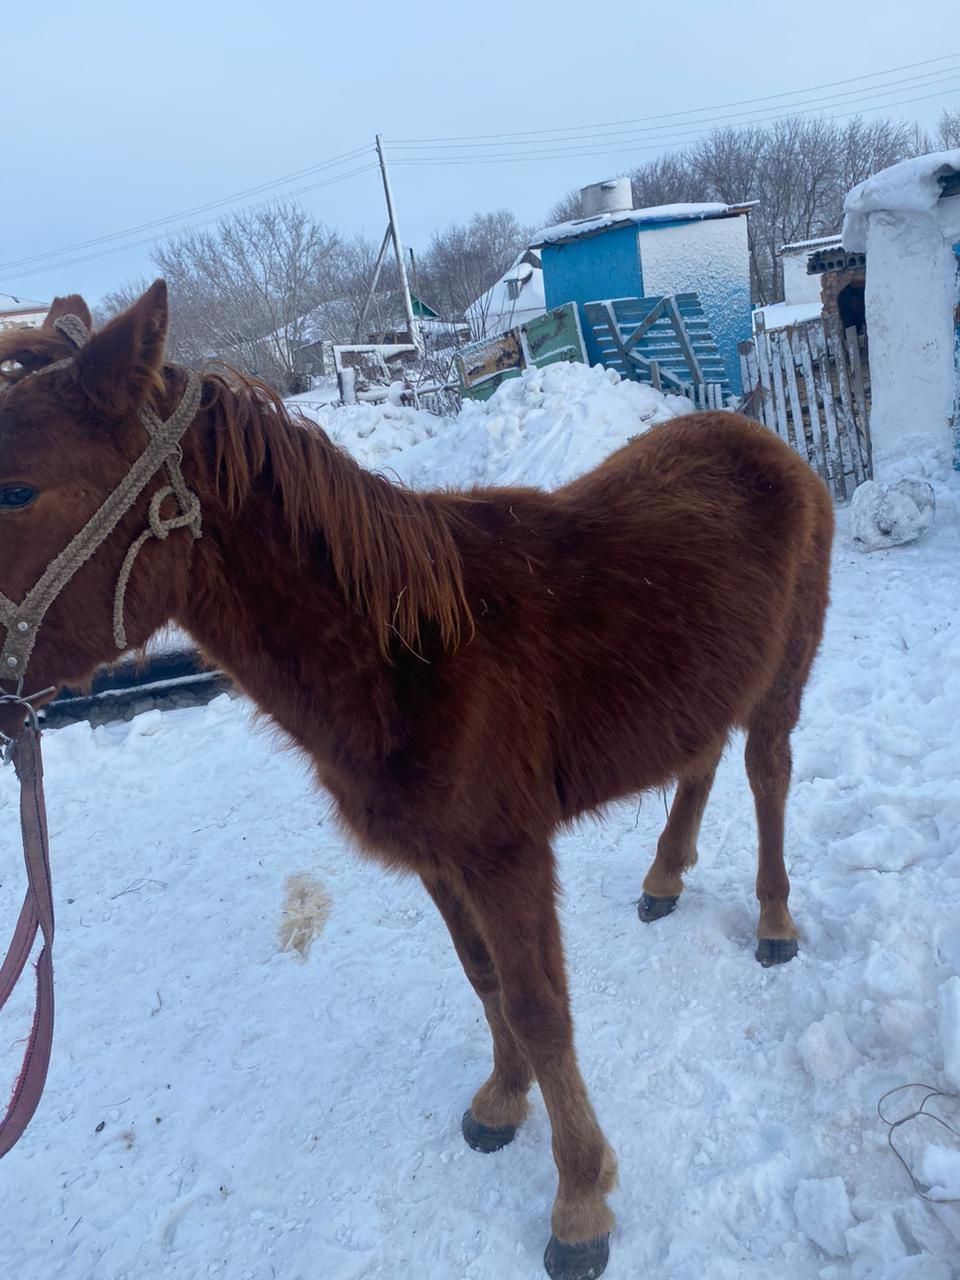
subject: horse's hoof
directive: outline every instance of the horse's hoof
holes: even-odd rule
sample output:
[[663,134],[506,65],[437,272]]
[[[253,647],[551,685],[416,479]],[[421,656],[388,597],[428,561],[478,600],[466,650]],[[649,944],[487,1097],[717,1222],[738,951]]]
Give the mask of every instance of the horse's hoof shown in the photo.
[[560,1242],[555,1235],[551,1235],[544,1256],[544,1266],[551,1280],[596,1280],[605,1270],[609,1257],[609,1234],[587,1242],[572,1244]]
[[758,942],[756,953],[756,958],[765,968],[788,962],[798,954],[798,943],[796,939],[767,939],[761,938]]
[[467,1143],[473,1150],[484,1153],[492,1153],[508,1145],[516,1135],[517,1127],[512,1125],[498,1126],[487,1126],[477,1120],[469,1108],[464,1114],[462,1120],[462,1132]]
[[655,896],[644,892],[638,903],[638,914],[641,921],[648,923],[662,918],[673,912],[679,900],[679,896]]

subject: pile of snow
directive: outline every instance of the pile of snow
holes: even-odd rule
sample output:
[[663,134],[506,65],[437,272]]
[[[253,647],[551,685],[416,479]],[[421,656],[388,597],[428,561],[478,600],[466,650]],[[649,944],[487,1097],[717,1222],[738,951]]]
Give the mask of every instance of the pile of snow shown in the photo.
[[287,398],[286,403],[291,407],[300,410],[311,417],[314,410],[333,404],[340,399],[339,383],[335,375],[316,379],[313,387],[308,391],[296,394]]
[[531,370],[504,383],[487,402],[465,401],[458,417],[444,420],[426,412],[389,404],[350,406],[313,415],[333,439],[369,468],[385,470],[413,487],[430,488],[479,484],[527,484],[553,489],[598,464],[613,451],[654,424],[691,410],[691,402],[684,397],[665,397],[648,386],[621,379],[616,371],[574,363],[562,363]]
[[615,371],[573,363],[563,363],[526,371],[519,379],[508,380],[487,402],[466,401],[459,415],[436,439],[410,448],[392,466],[401,479],[416,487],[464,486],[473,484],[530,485],[554,489],[600,463],[617,448],[655,424],[690,410],[692,402],[682,397],[667,398],[647,386],[621,379]]
[[[543,1101],[534,1089],[530,1120],[503,1154],[481,1158],[462,1143],[459,1115],[490,1068],[489,1032],[439,918],[418,881],[389,875],[354,854],[307,767],[237,701],[222,697],[204,708],[148,714],[93,730],[83,723],[45,735],[46,776],[57,913],[58,1024],[47,1094],[22,1143],[4,1160],[0,1185],[0,1276],[71,1280],[217,1276],[247,1280],[298,1277],[539,1280],[556,1180]],[[840,512],[827,631],[796,732],[786,848],[802,950],[791,964],[767,971],[754,962],[756,830],[739,739],[730,744],[704,817],[699,861],[676,913],[653,926],[639,924],[634,906],[665,817],[659,796],[626,803],[557,839],[563,919],[581,1068],[621,1167],[609,1277],[663,1276],[663,1280],[955,1280],[960,1246],[960,1205],[922,1201],[890,1150],[875,1104],[884,1092],[911,1081],[960,1087],[960,477],[945,468],[934,479],[941,518],[926,539],[866,558],[854,551],[847,512]],[[512,478],[556,484],[674,408],[652,393],[588,370],[557,368],[514,382],[452,423],[383,409],[336,411],[357,453],[383,455],[419,482]],[[15,778],[0,769],[0,919],[12,927],[22,895]],[[956,1145],[945,1131],[924,1135],[914,1172],[941,1195],[958,1188]],[[15,1079],[33,995],[24,981],[2,1014],[0,1082]]]
[[388,399],[380,403],[363,403],[335,407],[314,406],[301,402],[298,406],[306,416],[317,422],[334,441],[354,456],[367,468],[378,471],[389,470],[400,455],[421,442],[431,440],[447,429],[449,421],[426,411],[397,404]]
[[853,542],[862,551],[873,551],[909,543],[926,534],[933,525],[936,509],[934,489],[928,481],[912,478],[904,478],[892,483],[869,480],[860,485],[853,494],[850,517]]

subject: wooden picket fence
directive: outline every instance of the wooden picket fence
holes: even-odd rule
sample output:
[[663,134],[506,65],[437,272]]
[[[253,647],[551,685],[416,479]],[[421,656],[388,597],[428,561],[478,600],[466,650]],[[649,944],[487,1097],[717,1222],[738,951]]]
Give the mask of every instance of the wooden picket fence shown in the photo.
[[689,384],[682,389],[682,393],[692,400],[698,410],[722,410],[725,406],[724,385],[717,382],[698,382]]
[[834,317],[823,317],[781,330],[766,331],[759,318],[754,339],[739,346],[744,393],[739,409],[763,422],[796,450],[822,477],[839,500],[846,501],[858,485],[873,475],[869,427],[870,387],[866,338],[853,327],[843,331]]

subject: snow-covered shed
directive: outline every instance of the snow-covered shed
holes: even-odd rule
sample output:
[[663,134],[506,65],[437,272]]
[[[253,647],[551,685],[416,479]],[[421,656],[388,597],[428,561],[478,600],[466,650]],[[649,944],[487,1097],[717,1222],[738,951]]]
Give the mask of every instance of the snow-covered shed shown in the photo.
[[753,313],[754,327],[761,321],[767,331],[789,327],[817,318],[821,313],[821,284],[819,276],[809,272],[808,267],[812,254],[825,248],[840,246],[841,236],[837,235],[784,244],[779,251],[783,281],[783,300],[755,308]]
[[916,433],[948,433],[960,429],[960,337],[958,333],[960,298],[960,149],[921,156],[883,170],[853,189],[846,198],[843,243],[845,251],[867,254],[865,301],[872,381],[871,432],[875,462],[899,450],[904,436]]
[[599,184],[583,189],[586,216],[539,231],[534,243],[541,253],[545,305],[548,310],[573,301],[579,305],[590,363],[600,363],[601,351],[591,331],[583,305],[594,301],[697,293],[732,386],[739,391],[740,377],[737,344],[751,336],[751,302],[747,215],[751,206],[716,203],[681,203],[634,210],[628,178]]
[[808,270],[811,256],[840,246],[842,237],[838,234],[784,244],[779,251],[783,280],[784,302],[788,304],[820,303],[820,280]]

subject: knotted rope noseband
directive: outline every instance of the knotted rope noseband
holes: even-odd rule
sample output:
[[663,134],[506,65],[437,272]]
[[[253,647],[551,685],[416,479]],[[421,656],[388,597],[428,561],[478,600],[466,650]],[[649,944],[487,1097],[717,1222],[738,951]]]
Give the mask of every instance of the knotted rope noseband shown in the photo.
[[[156,493],[150,503],[149,527],[131,547],[118,577],[114,608],[114,639],[118,649],[127,647],[122,615],[125,592],[135,557],[148,537],[166,538],[172,529],[187,527],[196,539],[201,535],[201,513],[198,499],[187,487],[181,471],[180,440],[199,409],[203,382],[197,372],[187,370],[187,384],[180,401],[169,418],[162,421],[152,408],[141,409],[139,417],[148,435],[147,446],[120,483],[64,549],[49,565],[19,605],[0,593],[0,621],[6,629],[6,638],[0,656],[0,681],[15,681],[21,691],[25,672],[41,624],[51,604],[77,572],[108,537],[161,466],[165,469],[170,484]],[[89,333],[80,318],[66,315],[55,322],[57,328],[78,350],[86,341]],[[170,495],[176,498],[181,514],[168,519],[161,517],[162,502]],[[44,366],[28,376],[40,376],[71,364],[72,357]]]
[[[130,546],[119,572],[114,601],[113,631],[118,650],[127,647],[123,616],[126,588],[137,555],[148,538],[165,539],[173,529],[189,528],[194,538],[201,536],[200,502],[183,480],[180,440],[199,409],[203,383],[198,374],[188,370],[186,388],[174,412],[164,421],[150,408],[141,409],[140,415],[149,443],[118,486],[49,566],[18,606],[0,592],[0,620],[7,633],[0,656],[0,706],[14,704],[29,717],[29,725],[12,740],[0,732],[6,746],[1,759],[14,763],[21,785],[21,826],[28,887],[10,948],[0,968],[0,1010],[4,1006],[25,967],[38,931],[44,942],[37,963],[37,987],[34,1018],[21,1070],[5,1115],[0,1120],[0,1157],[6,1154],[19,1139],[33,1115],[42,1095],[51,1053],[54,1016],[52,948],[54,933],[54,914],[43,790],[39,727],[33,701],[49,689],[24,695],[24,676],[40,626],[52,602],[111,533],[161,467],[170,482],[151,496],[147,528]],[[88,340],[87,328],[77,316],[65,316],[54,323],[77,350]],[[164,518],[160,512],[168,496],[176,499],[180,514]],[[73,356],[32,372],[28,377],[44,374],[72,363]],[[15,693],[3,692],[4,681],[15,681]]]

